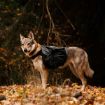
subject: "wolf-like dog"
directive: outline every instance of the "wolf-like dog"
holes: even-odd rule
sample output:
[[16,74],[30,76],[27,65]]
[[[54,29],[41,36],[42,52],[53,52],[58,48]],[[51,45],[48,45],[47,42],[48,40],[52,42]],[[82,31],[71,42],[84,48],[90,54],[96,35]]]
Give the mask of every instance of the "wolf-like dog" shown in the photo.
[[[82,84],[81,90],[82,92],[85,88],[87,84],[87,82],[85,76],[92,78],[91,77],[93,76],[94,72],[90,67],[88,59],[88,55],[87,54],[83,49],[76,47],[64,47],[64,48],[66,52],[67,58],[64,64],[59,66],[58,68],[63,68],[68,66],[74,75],[81,80]],[[42,47],[39,43],[38,44],[34,38],[34,34],[31,32],[30,31],[27,38],[20,34],[21,47],[23,51],[27,56],[31,58],[35,69],[39,71],[41,76],[42,84],[42,85],[44,89],[47,87],[47,84],[49,72],[48,68],[44,65],[41,53],[40,52],[42,48]]]

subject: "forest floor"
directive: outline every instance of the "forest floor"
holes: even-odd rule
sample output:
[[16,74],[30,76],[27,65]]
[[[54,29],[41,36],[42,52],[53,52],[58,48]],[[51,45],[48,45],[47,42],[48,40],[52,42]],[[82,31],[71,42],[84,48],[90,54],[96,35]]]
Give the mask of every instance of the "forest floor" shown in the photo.
[[20,85],[2,86],[0,86],[0,105],[105,105],[105,88],[104,88],[93,86],[88,85],[85,90],[84,92],[79,92],[81,86],[75,83],[74,83],[70,86],[50,86],[45,89],[45,90],[40,87],[41,86],[36,86],[32,84]]

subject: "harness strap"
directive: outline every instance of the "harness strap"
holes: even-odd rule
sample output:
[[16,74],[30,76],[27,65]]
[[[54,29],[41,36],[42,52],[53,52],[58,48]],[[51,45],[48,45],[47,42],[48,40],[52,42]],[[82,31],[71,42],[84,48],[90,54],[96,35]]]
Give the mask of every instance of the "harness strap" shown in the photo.
[[34,59],[38,56],[42,54],[42,50],[41,50],[34,55],[29,58]]

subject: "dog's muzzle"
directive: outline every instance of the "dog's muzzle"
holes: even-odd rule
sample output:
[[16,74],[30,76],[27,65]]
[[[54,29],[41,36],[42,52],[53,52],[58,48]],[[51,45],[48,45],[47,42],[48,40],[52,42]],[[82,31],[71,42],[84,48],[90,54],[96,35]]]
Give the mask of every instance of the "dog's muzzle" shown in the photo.
[[27,49],[24,49],[24,52],[27,52]]

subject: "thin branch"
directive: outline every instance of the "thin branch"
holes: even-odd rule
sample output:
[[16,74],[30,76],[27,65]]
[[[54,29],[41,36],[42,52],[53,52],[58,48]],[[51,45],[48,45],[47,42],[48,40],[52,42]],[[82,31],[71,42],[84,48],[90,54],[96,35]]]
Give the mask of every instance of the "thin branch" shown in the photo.
[[36,31],[35,34],[39,33],[38,32],[43,19],[44,13],[44,0],[43,1],[43,5],[42,10],[43,8],[42,13],[43,11],[41,18],[40,17],[40,22],[39,23]]
[[52,18],[49,10],[48,4],[48,0],[46,0],[46,9],[49,17],[50,23],[48,34],[47,41],[47,46],[49,44],[49,40],[50,34],[51,32],[55,34],[55,38],[58,42],[59,45],[61,45],[61,39],[58,32],[55,31],[55,26]]
[[52,29],[52,31],[55,27],[54,23],[49,10],[48,4],[48,0],[46,0],[46,9],[51,23]]
[[49,43],[49,37],[50,33],[54,30],[55,26],[52,18],[49,10],[48,4],[48,0],[46,0],[46,10],[48,14],[50,22],[48,34],[47,41],[47,46]]
[[74,30],[76,30],[75,26],[73,24],[70,19],[66,16],[64,12],[61,8],[57,2],[57,0],[55,0],[55,2],[57,6],[61,12],[67,20],[67,21],[71,26],[73,29]]

